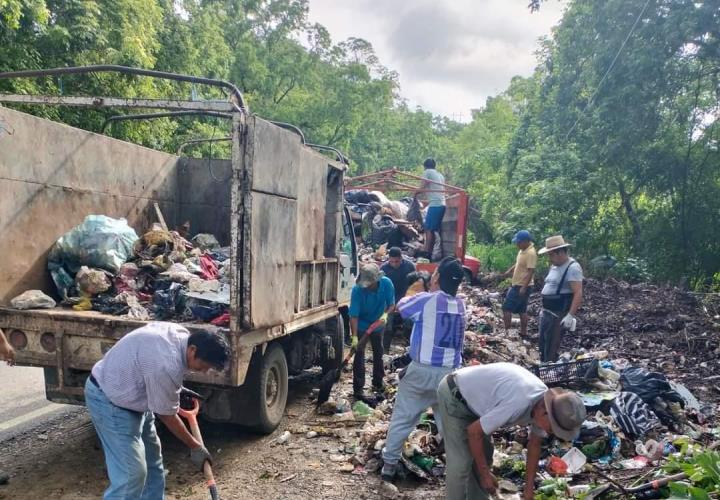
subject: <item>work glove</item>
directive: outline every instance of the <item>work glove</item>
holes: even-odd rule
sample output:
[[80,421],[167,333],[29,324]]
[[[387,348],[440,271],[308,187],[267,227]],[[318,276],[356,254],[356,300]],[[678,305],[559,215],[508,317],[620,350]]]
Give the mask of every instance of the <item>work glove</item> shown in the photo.
[[386,311],[380,318],[380,319],[383,323],[387,324],[388,317],[388,313]]
[[353,349],[357,349],[358,343],[358,338],[356,335],[352,335],[354,336],[351,336],[351,346]]
[[572,314],[568,313],[561,321],[561,326],[566,329],[573,331],[574,331],[576,324],[576,319]]
[[201,470],[203,469],[204,463],[207,460],[212,465],[212,457],[209,452],[205,446],[201,446],[197,448],[191,449],[190,455],[190,459],[194,466]]

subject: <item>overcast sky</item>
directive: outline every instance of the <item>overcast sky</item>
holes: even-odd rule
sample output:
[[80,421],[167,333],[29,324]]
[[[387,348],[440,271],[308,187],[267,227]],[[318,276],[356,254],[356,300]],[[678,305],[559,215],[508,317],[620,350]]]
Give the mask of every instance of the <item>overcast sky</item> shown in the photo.
[[539,37],[549,34],[551,27],[559,21],[564,4],[562,0],[548,0],[539,12],[530,14],[526,0],[310,0],[310,19],[325,26],[335,42],[354,37],[364,38],[372,43],[382,63],[400,74],[401,94],[413,105],[419,105],[433,112],[464,121],[470,120],[470,109],[482,106],[487,96],[495,95],[505,89],[514,75],[530,76],[536,62],[534,53]]

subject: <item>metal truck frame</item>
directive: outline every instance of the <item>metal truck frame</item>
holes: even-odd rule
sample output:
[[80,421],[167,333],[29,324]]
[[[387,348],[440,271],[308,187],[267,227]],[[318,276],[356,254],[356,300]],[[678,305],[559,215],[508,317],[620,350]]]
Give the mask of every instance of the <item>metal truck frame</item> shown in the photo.
[[[153,205],[158,203],[169,215],[169,222],[178,225],[189,216],[200,229],[217,226],[231,248],[230,326],[227,330],[207,324],[184,324],[189,329],[215,330],[226,335],[232,350],[230,366],[221,372],[189,375],[188,384],[207,397],[203,413],[210,420],[240,424],[271,433],[283,417],[288,389],[288,376],[319,364],[326,370],[339,366],[342,358],[346,307],[357,270],[357,256],[348,216],[343,206],[343,179],[347,160],[339,151],[323,146],[306,145],[301,131],[289,124],[268,122],[250,113],[241,92],[230,82],[120,66],[107,65],[0,73],[0,80],[107,72],[207,85],[230,91],[227,101],[0,94],[0,103],[69,106],[156,109],[165,111],[134,119],[197,114],[229,119],[231,128],[231,160],[202,160],[170,155],[45,120],[0,106],[0,196],[17,197],[12,205],[0,203],[0,227],[14,238],[15,249],[5,248],[5,282],[0,285],[0,304],[28,288],[52,290],[44,259],[53,241],[92,212],[126,217],[137,230],[145,231],[154,219]],[[44,367],[47,397],[50,401],[83,404],[83,385],[93,364],[122,336],[145,323],[121,317],[62,309],[22,311],[0,307],[0,325],[16,349],[18,364]],[[332,150],[340,161],[334,161],[312,149]],[[33,145],[34,134],[52,143]],[[34,177],[36,167],[44,176]],[[83,175],[83,166],[93,171]],[[22,241],[23,232],[31,241]],[[68,180],[60,175],[68,170]],[[124,167],[133,172],[119,172]]]

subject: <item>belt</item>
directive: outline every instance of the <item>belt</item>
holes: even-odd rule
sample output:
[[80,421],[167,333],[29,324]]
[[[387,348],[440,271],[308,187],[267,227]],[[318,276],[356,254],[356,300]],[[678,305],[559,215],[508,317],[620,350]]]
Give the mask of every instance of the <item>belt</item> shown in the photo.
[[[96,378],[91,374],[88,378],[92,384],[96,386],[101,392],[102,390]],[[139,411],[129,409],[116,405],[110,401],[110,403],[119,408],[126,411],[141,415],[144,413]]]
[[466,401],[462,395],[456,383],[455,374],[451,373],[446,378],[448,386],[454,398],[456,399],[467,407],[468,405]]

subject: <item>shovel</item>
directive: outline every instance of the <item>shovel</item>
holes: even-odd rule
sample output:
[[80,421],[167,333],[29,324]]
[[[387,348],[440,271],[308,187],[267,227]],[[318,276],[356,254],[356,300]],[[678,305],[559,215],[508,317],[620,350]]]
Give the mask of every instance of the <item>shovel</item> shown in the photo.
[[[352,347],[350,351],[341,364],[340,368],[329,370],[323,377],[320,382],[317,403],[317,407],[328,401],[332,387],[338,379],[341,371],[343,369],[347,366],[350,360],[354,355],[357,349]],[[371,324],[363,335],[358,341],[357,347],[364,346],[371,334],[375,330],[384,323],[384,319],[380,318]]]
[[[197,416],[200,408],[199,399],[192,397],[193,408],[189,410],[183,409],[182,407],[178,410],[178,414],[187,420],[192,434],[200,443],[204,445],[202,437],[197,420]],[[203,465],[203,471],[207,484],[211,500],[219,500],[219,495],[210,463],[206,460]]]

